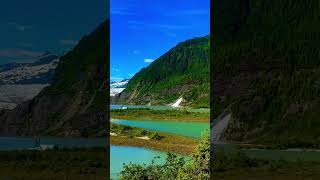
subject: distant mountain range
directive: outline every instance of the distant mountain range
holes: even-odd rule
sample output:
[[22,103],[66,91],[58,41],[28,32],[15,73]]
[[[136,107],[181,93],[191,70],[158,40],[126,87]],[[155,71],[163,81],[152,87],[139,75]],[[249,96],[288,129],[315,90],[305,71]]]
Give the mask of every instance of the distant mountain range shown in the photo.
[[55,68],[57,67],[59,60],[59,56],[50,53],[46,53],[41,56],[37,58],[34,62],[28,63],[12,63],[1,65],[0,66],[0,85],[3,84],[46,84],[50,83],[54,74]]
[[124,79],[120,81],[114,81],[110,83],[110,87],[113,88],[126,88],[127,85],[130,79]]
[[16,105],[31,99],[37,95],[42,89],[50,84],[54,75],[55,70],[58,65],[60,56],[47,52],[37,58],[33,62],[27,63],[11,63],[0,65],[0,109],[12,109],[16,107]]
[[80,136],[84,137],[91,136],[106,136],[107,124],[107,115],[106,108],[109,101],[109,79],[108,75],[109,67],[109,47],[107,42],[109,41],[109,22],[105,21],[91,33],[83,37],[73,49],[61,57],[52,79],[52,83],[46,87],[35,97],[28,101],[22,103],[12,110],[0,110],[0,135],[29,136],[35,135],[52,136]]
[[110,83],[110,96],[115,96],[115,95],[120,93],[126,88],[129,81],[129,79],[123,79],[125,80],[118,81],[114,81]]
[[127,88],[113,98],[113,103],[132,104],[166,105],[174,102],[182,96],[183,100],[182,105],[186,106],[201,107],[209,107],[210,97],[209,78],[210,80],[209,64],[209,36],[200,37],[192,39],[182,42],[157,59],[147,67],[141,70],[131,78],[127,85]]

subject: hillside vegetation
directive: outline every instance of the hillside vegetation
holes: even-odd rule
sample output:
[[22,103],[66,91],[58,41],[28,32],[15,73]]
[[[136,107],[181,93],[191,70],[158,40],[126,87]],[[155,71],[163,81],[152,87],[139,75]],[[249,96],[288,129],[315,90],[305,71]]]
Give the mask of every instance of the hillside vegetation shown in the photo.
[[163,105],[172,103],[180,97],[182,96],[185,100],[183,103],[188,106],[203,107],[209,107],[209,47],[209,36],[196,38],[182,42],[157,59],[147,67],[138,72],[129,82],[126,89],[116,98],[115,102],[119,103],[134,104],[140,104]]
[[61,136],[104,136],[106,131],[106,120],[107,116],[106,107],[106,103],[109,102],[108,80],[109,64],[108,60],[109,56],[109,46],[108,42],[109,34],[109,21],[102,24],[90,34],[82,38],[80,42],[69,52],[62,57],[60,59],[52,84],[40,92],[39,95],[31,100],[19,105],[13,111],[0,111],[0,133],[7,135],[31,135],[35,134]]
[[40,151],[34,150],[28,150],[0,151],[0,157],[1,161],[0,166],[0,173],[2,178],[9,179],[47,180],[75,179],[82,180],[88,180],[107,179],[104,177],[109,176],[109,172],[107,170],[107,163],[106,159],[110,149],[102,148],[59,148],[57,147],[53,149]]
[[221,113],[228,109],[233,114],[227,130],[223,134],[223,140],[269,144],[276,144],[286,147],[319,147],[320,141],[320,47],[320,8],[318,0],[304,1],[276,0],[240,0],[234,1],[228,0],[222,1],[214,0],[213,5],[214,9],[212,14],[214,40],[212,40],[212,60],[214,105],[214,112],[213,117],[217,117]]

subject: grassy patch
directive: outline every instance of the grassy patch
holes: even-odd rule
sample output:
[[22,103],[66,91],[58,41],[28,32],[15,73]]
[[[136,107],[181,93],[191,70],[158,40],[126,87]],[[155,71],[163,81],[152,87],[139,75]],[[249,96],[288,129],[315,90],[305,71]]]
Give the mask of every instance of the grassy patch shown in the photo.
[[[176,135],[170,133],[166,133],[151,131],[140,128],[124,125],[120,125],[111,123],[111,133],[117,134],[110,137],[111,143],[109,144],[118,145],[135,146],[151,148],[157,150],[165,151],[170,152],[175,152],[184,154],[188,154],[192,153],[195,149],[196,145],[198,141],[192,138]],[[141,139],[136,137],[143,137],[144,135],[151,139]]]
[[110,133],[114,133],[120,136],[126,136],[131,138],[138,137],[147,137],[154,140],[161,140],[163,137],[158,134],[160,133],[157,132],[144,129],[131,126],[126,125],[114,124],[116,123],[111,123]]
[[110,111],[111,118],[123,119],[127,119],[152,120],[167,120],[186,121],[207,122],[211,121],[210,120],[210,113],[198,112],[193,112],[178,110],[161,110],[141,109],[116,109]]
[[238,151],[234,151],[236,152],[227,155],[222,152],[215,153],[212,157],[212,164],[211,168],[212,172],[211,174],[214,179],[243,180],[252,180],[257,179],[266,180],[272,179],[277,180],[288,179],[292,180],[309,179],[320,179],[320,162],[310,162],[298,161],[290,162],[282,160],[265,160],[250,158],[244,154]]
[[106,156],[109,150],[102,148],[90,148],[86,149],[83,148],[79,149],[55,149],[42,151],[32,150],[10,151],[0,151],[0,178],[37,180],[56,179],[68,179],[89,180],[104,179],[109,176],[107,169],[107,165]]

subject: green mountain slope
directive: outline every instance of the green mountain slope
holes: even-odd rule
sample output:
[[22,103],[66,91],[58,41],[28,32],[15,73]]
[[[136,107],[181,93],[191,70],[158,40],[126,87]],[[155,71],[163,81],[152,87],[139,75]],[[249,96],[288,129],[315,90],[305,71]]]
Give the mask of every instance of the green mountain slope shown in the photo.
[[212,40],[213,77],[214,109],[213,118],[226,111],[233,113],[228,127],[223,135],[223,140],[268,144],[275,144],[288,147],[320,147],[320,51],[319,47],[320,41],[320,10],[319,1],[314,0],[308,1],[273,0],[268,1],[262,0],[239,0],[235,1],[229,0],[222,1],[214,0],[213,5],[214,9],[212,14],[213,32],[216,39]]
[[47,87],[37,96],[33,99],[20,105],[11,111],[2,111],[0,114],[0,134],[27,135],[39,134],[46,135],[71,136],[101,136],[105,135],[106,129],[106,117],[107,119],[106,105],[109,101],[108,80],[109,64],[108,60],[109,56],[109,47],[108,43],[109,33],[109,22],[104,22],[94,31],[90,34],[82,38],[82,39],[75,48],[63,56],[60,61],[56,70],[52,85]]
[[196,38],[179,43],[177,46],[173,48],[149,65],[148,67],[144,68],[139,72],[130,80],[126,89],[114,100],[118,103],[135,104],[143,104],[162,105],[172,103],[180,97],[184,98],[184,105],[188,106],[209,107],[209,36]]

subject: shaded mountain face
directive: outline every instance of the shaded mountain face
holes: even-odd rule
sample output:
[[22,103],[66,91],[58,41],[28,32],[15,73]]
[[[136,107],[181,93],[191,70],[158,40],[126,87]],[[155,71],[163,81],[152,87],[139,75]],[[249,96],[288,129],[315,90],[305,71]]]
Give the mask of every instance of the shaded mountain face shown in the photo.
[[41,90],[47,86],[49,85],[47,84],[10,84],[6,85],[0,85],[0,110],[3,109],[13,109],[19,104],[29,100],[35,97]]
[[127,88],[113,99],[115,103],[132,104],[166,105],[175,102],[178,98],[183,97],[184,100],[183,105],[187,106],[204,107],[209,107],[209,36],[198,38],[196,38],[182,42],[157,59],[147,67],[138,72],[128,83]]
[[0,65],[0,85],[3,84],[46,84],[50,83],[53,77],[54,73],[59,61],[59,57],[56,55],[48,53],[46,53],[36,59],[35,62],[29,63],[12,63],[8,64]]
[[75,48],[60,58],[53,80],[51,85],[45,88],[33,99],[19,105],[13,110],[0,111],[0,133],[3,135],[35,135],[33,134],[60,136],[104,136],[106,131],[106,114],[106,107],[109,101],[109,93],[108,89],[109,83],[108,75],[109,69],[109,46],[108,42],[109,38],[109,22],[104,22],[94,31],[90,34],[82,38],[82,39]]
[[212,18],[214,39],[212,41],[212,62],[213,103],[214,117],[228,112],[232,114],[228,125],[222,136],[222,140],[229,141],[235,141],[277,145],[288,147],[319,147],[320,141],[320,98],[320,85],[320,63],[319,48],[320,40],[319,1],[313,0],[308,2],[304,1],[274,0],[269,1],[257,0],[234,1],[228,0],[222,1],[214,0],[213,5]]

